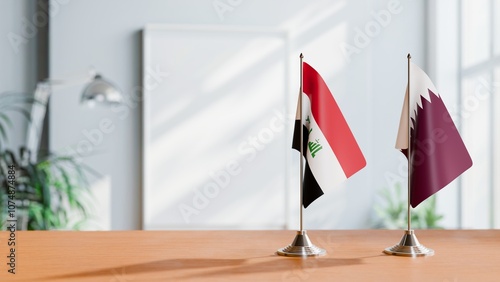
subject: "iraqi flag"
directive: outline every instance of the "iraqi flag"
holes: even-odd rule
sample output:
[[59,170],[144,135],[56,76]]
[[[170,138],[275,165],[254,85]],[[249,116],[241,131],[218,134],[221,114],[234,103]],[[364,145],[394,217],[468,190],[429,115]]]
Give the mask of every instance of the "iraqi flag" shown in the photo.
[[400,149],[409,158],[410,172],[410,202],[412,207],[416,207],[423,201],[444,187],[472,166],[472,160],[436,88],[425,72],[411,62],[410,67],[410,99],[411,139],[410,156],[408,156],[408,92],[406,92],[405,99],[402,111],[396,144],[396,148]]
[[[306,208],[326,191],[336,186],[341,182],[363,168],[367,163],[354,137],[335,100],[323,79],[311,66],[303,62],[303,91],[302,95],[303,133],[303,153],[306,160],[303,188],[303,204]],[[298,108],[295,125],[292,147],[300,152],[300,108]]]

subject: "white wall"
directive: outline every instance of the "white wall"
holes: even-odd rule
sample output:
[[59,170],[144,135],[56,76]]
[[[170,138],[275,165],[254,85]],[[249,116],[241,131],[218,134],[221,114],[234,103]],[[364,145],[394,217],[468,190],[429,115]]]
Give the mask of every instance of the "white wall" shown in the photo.
[[[36,50],[36,29],[31,29],[27,28],[36,10],[35,1],[23,0],[1,0],[0,6],[0,92],[7,92],[27,93],[31,95],[35,88],[37,71]],[[24,143],[24,139],[26,131],[26,120],[19,115],[15,114],[12,117],[14,123],[9,135],[9,146],[17,151],[18,146]]]
[[[445,101],[449,111],[454,114],[457,113],[458,103],[460,90],[458,86],[459,52],[458,28],[459,24],[458,14],[458,2],[450,0],[429,3],[428,9],[430,17],[430,27],[428,37],[429,48],[428,73],[441,93],[447,97]],[[441,190],[437,199],[440,213],[444,215],[443,224],[444,228],[461,228],[460,217],[460,200],[459,195],[460,189],[458,181],[454,181],[443,190]],[[444,13],[448,14],[446,19],[436,16]]]
[[[51,99],[51,148],[59,150],[91,143],[91,153],[83,155],[86,162],[103,175],[95,181],[95,197],[100,206],[96,213],[100,216],[97,226],[104,229],[139,229],[141,225],[141,122],[140,103],[132,98],[141,82],[141,31],[147,23],[215,25],[236,25],[281,28],[290,32],[291,54],[304,52],[309,63],[317,68],[331,88],[367,159],[368,166],[350,179],[336,191],[323,196],[305,212],[306,228],[312,229],[319,228],[342,229],[369,228],[377,191],[388,186],[385,175],[396,174],[403,157],[394,148],[395,139],[406,82],[406,53],[411,52],[415,62],[425,67],[425,1],[396,1],[383,0],[371,1],[263,1],[213,1],[105,0],[73,0],[66,3],[53,15],[50,27],[50,73],[55,77],[83,73],[90,65],[119,85],[130,102],[126,112],[118,114],[107,108],[88,109],[77,104],[81,89],[76,87],[54,93]],[[390,19],[381,26],[375,20],[379,11],[388,9],[388,3],[392,3]],[[98,133],[99,124],[105,118],[112,122],[114,130],[110,134]],[[341,49],[346,43],[356,50],[352,56],[345,56]],[[359,30],[371,29],[373,37],[360,38]],[[225,3],[227,11],[218,13],[213,4]],[[294,92],[299,87],[296,73],[290,77],[297,82],[289,87]]]

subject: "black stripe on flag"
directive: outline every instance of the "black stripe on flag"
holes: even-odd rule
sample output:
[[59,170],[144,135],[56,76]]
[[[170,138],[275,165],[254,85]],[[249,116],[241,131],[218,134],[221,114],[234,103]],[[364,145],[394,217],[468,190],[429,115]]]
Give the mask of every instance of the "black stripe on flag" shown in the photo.
[[[307,146],[309,137],[309,133],[306,127],[303,125],[303,155],[306,162],[304,174],[303,193],[303,202],[304,208],[307,208],[311,203],[324,194],[323,190],[321,189],[314,176],[309,166],[306,156],[307,150]],[[300,119],[295,121],[294,133],[293,137],[292,148],[300,152],[300,127],[301,123]]]

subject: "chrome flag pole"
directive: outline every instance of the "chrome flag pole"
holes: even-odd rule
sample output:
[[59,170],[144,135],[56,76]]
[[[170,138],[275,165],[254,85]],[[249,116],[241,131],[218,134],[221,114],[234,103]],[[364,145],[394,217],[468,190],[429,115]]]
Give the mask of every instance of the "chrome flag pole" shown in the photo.
[[408,179],[407,183],[408,189],[407,218],[407,228],[399,244],[386,248],[383,252],[390,255],[415,257],[424,256],[430,256],[434,255],[434,251],[420,244],[414,232],[411,228],[411,206],[410,202],[411,190],[411,175],[412,171],[411,144],[411,107],[410,100],[411,102],[410,89],[410,64],[411,56],[408,52],[407,58],[408,62],[408,81],[406,97],[406,106],[408,110],[408,144],[407,152],[408,166]]
[[277,254],[283,256],[299,257],[316,256],[325,255],[326,251],[312,244],[306,232],[303,228],[303,191],[304,169],[303,171],[304,163],[304,149],[303,116],[302,112],[303,106],[302,100],[303,92],[303,55],[301,52],[300,57],[300,80],[299,103],[300,129],[300,175],[299,179],[300,183],[300,229],[297,233],[293,242],[286,247],[277,250]]

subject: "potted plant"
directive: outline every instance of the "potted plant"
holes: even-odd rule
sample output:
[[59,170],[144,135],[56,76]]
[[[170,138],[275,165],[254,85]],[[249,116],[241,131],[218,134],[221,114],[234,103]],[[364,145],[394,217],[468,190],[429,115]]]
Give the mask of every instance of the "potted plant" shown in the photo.
[[[90,195],[87,173],[93,171],[83,164],[78,162],[74,156],[50,154],[43,156],[36,161],[32,161],[30,155],[38,152],[31,152],[22,145],[17,152],[7,149],[4,143],[8,138],[8,130],[12,128],[12,123],[10,118],[6,113],[10,111],[19,113],[29,120],[31,115],[26,108],[36,102],[31,98],[17,94],[6,93],[0,95],[0,197],[2,210],[0,222],[4,225],[11,214],[17,219],[17,229],[35,230],[78,229],[88,217],[89,206],[86,201]],[[8,213],[8,210],[15,213]]]

